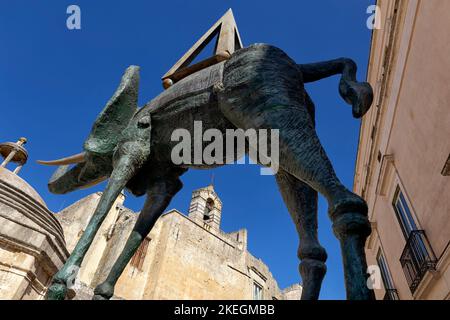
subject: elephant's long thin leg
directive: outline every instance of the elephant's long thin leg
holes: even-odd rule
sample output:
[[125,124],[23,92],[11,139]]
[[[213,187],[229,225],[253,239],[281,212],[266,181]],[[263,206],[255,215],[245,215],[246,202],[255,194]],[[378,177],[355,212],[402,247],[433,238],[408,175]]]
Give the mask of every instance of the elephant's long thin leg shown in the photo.
[[114,286],[128,263],[142,242],[151,230],[157,220],[169,204],[172,198],[181,188],[182,184],[178,177],[174,178],[167,177],[167,179],[158,181],[152,184],[147,193],[147,198],[144,206],[122,252],[116,261],[105,281],[97,286],[94,291],[94,295],[93,299],[110,299],[114,293]]
[[[275,97],[263,104],[254,106],[246,105],[222,105],[222,111],[233,124],[241,128],[264,128],[279,129],[279,161],[280,167],[325,196],[328,202],[330,218],[333,222],[333,229],[341,243],[348,299],[374,299],[374,293],[367,286],[367,265],[364,250],[365,241],[371,230],[367,215],[367,206],[364,200],[350,191],[339,181],[329,160],[317,136],[310,116],[306,107],[285,97],[279,100]],[[273,93],[277,87],[268,89]],[[283,87],[278,91],[283,93]]]
[[329,207],[329,214],[333,224],[333,229],[341,244],[345,275],[347,299],[362,299],[366,300],[374,298],[374,292],[367,287],[367,265],[364,250],[365,241],[371,230],[367,215],[367,206],[364,200],[350,191],[342,185],[336,176],[331,164],[322,147],[312,125],[308,123],[309,119],[300,108],[287,107],[282,110],[278,110],[276,114],[272,112],[266,112],[263,117],[269,121],[271,128],[280,128],[280,167],[320,192],[327,198]]
[[297,64],[282,51],[274,47],[262,44],[258,44],[236,51],[225,64],[222,89],[217,92],[220,109],[226,118],[239,128],[246,129],[279,129],[279,164],[282,169],[324,195],[328,201],[329,211],[335,233],[341,242],[346,282],[347,295],[348,299],[374,299],[373,291],[367,287],[367,265],[364,253],[365,240],[370,233],[370,224],[367,217],[367,206],[364,200],[344,187],[338,179],[328,158],[316,134],[311,116],[308,112],[304,86],[300,70]]
[[247,121],[256,124],[264,122],[264,127],[279,128],[280,167],[324,195],[328,201],[329,214],[333,224],[333,229],[341,244],[345,275],[347,295],[348,299],[374,299],[373,291],[367,287],[367,265],[364,250],[365,241],[371,230],[367,215],[367,206],[364,200],[350,191],[339,181],[327,156],[320,143],[305,107],[285,106],[280,105],[275,112],[272,108],[267,111],[263,108],[259,109],[259,116],[247,117]]
[[52,300],[64,300],[67,290],[67,281],[72,277],[76,276],[76,271],[80,266],[86,253],[90,246],[101,224],[111,208],[116,199],[136,170],[136,167],[130,157],[125,156],[120,159],[116,165],[110,177],[106,188],[102,195],[95,211],[89,222],[87,227],[70,256],[62,268],[57,272],[52,281],[52,285],[48,288],[47,299]]
[[275,176],[284,201],[293,220],[296,226],[300,241],[298,252],[298,256],[301,261],[299,269],[301,274],[303,287],[301,300],[318,300],[322,281],[326,271],[326,267],[325,263],[327,256],[325,249],[320,244],[318,240],[317,229],[317,192],[307,185],[285,171],[281,170]]

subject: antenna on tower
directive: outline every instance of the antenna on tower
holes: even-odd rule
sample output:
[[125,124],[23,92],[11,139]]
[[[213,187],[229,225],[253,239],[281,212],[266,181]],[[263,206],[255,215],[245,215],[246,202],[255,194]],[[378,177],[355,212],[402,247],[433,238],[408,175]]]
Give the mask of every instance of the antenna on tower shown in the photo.
[[214,186],[214,173],[212,173],[211,176],[211,180],[210,185],[213,186]]

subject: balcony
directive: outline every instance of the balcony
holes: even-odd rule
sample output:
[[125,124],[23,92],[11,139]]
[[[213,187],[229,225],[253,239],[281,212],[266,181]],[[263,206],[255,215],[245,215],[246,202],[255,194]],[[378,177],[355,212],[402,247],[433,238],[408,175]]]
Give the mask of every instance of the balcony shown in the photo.
[[386,291],[383,300],[400,300],[398,294],[397,290],[395,289],[386,289]]
[[427,271],[431,270],[435,270],[437,259],[425,234],[424,230],[413,230],[410,234],[400,259],[400,262],[406,277],[409,286],[412,293],[414,293]]

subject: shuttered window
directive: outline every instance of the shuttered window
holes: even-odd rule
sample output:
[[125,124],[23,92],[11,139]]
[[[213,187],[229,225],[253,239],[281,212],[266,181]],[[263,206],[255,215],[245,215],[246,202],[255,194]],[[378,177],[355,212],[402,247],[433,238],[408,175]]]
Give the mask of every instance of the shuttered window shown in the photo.
[[131,266],[139,270],[140,271],[142,271],[143,266],[150,241],[150,239],[149,238],[145,238],[133,256],[131,260]]

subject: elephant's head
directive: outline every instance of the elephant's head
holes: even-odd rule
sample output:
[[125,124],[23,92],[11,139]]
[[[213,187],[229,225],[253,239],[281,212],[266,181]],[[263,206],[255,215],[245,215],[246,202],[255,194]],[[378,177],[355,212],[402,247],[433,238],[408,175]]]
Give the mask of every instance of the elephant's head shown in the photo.
[[150,153],[150,115],[137,114],[137,105],[139,78],[139,66],[130,66],[126,71],[118,88],[96,120],[88,137],[83,146],[84,151],[76,155],[52,161],[38,161],[38,163],[46,165],[58,165],[59,167],[49,181],[48,188],[52,193],[63,194],[76,190],[89,187],[109,178],[114,171],[129,170],[131,166],[141,164]]

